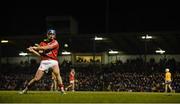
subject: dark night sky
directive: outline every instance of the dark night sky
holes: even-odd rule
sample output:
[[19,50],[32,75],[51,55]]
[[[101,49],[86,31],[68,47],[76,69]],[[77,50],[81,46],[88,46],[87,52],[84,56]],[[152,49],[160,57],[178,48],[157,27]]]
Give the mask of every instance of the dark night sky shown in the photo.
[[[40,34],[46,31],[46,22],[45,20],[46,16],[72,16],[78,21],[79,25],[79,33],[106,33],[106,0],[98,1],[88,1],[84,0],[83,2],[61,2],[55,5],[50,3],[40,6],[18,6],[6,9],[5,10],[6,15],[1,15],[1,35],[11,35],[36,34]],[[172,8],[172,6],[166,6],[162,7],[158,6],[135,6],[131,7],[131,5],[125,6],[118,0],[114,1],[110,0],[109,4],[108,27],[110,33],[124,32],[128,32],[151,31],[176,31],[180,29],[180,23],[178,11],[178,8]]]

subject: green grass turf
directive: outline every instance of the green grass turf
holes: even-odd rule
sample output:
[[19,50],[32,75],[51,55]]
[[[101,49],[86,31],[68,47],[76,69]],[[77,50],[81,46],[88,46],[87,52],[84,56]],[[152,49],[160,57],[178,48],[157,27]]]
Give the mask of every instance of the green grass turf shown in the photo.
[[180,93],[174,93],[168,94],[170,93],[165,93],[139,92],[73,92],[67,92],[67,94],[63,95],[62,94],[58,92],[44,91],[30,91],[26,94],[20,95],[22,94],[18,94],[18,91],[0,91],[0,103],[180,103]]

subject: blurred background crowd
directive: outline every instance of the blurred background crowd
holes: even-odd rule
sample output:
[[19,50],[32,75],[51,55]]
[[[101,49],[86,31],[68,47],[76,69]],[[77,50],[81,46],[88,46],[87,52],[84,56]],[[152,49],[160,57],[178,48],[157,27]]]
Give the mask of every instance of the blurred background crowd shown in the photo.
[[[60,65],[62,78],[65,86],[69,85],[69,74],[71,67],[75,68],[76,74],[76,85],[75,90],[78,91],[114,91],[147,92],[164,92],[164,84],[165,68],[169,67],[172,74],[172,87],[176,92],[180,92],[180,63],[175,61],[174,59],[162,59],[158,62],[155,62],[153,58],[148,62],[144,62],[143,59],[138,58],[136,59],[131,59],[124,62],[120,61],[122,60],[117,60],[116,62],[108,64],[102,65],[104,64],[98,64],[95,62],[91,62],[83,63],[78,61],[74,64],[68,61],[64,60]],[[18,64],[1,64],[0,83],[0,90],[21,90],[34,75],[39,65],[36,61],[32,60],[29,62],[22,62]],[[50,90],[51,85],[52,81],[51,76],[51,72],[47,72],[40,82],[35,84],[30,90],[46,90],[46,91]]]

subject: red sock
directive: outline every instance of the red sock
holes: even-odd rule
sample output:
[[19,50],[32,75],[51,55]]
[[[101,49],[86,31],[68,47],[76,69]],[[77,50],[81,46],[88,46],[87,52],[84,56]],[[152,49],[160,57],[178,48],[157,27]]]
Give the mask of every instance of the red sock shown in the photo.
[[62,90],[60,91],[64,91],[64,85],[63,84],[59,84],[58,87]]

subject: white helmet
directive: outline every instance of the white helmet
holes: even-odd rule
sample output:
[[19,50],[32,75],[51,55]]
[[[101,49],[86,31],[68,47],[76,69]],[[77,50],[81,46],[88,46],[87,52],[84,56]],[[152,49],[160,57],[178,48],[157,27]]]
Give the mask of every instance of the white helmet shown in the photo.
[[169,68],[166,68],[165,71],[168,72],[169,72]]

